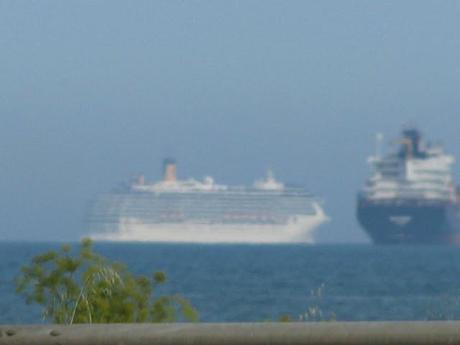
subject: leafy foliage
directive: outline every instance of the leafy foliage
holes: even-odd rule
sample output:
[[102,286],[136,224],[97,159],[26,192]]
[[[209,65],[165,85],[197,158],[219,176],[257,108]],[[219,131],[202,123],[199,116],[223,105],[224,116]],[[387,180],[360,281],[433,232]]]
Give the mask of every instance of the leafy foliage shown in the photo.
[[154,272],[151,277],[143,276],[136,276],[129,272],[124,265],[110,261],[106,258],[93,252],[91,239],[83,239],[77,255],[72,255],[71,246],[63,245],[60,251],[51,251],[35,256],[30,264],[22,267],[21,273],[16,282],[17,292],[22,294],[26,299],[26,303],[37,303],[43,306],[43,318],[60,324],[89,323],[168,322],[181,321],[198,321],[198,313],[186,299],[179,295],[169,295],[153,298],[155,287],[166,282],[166,275],[162,272]]

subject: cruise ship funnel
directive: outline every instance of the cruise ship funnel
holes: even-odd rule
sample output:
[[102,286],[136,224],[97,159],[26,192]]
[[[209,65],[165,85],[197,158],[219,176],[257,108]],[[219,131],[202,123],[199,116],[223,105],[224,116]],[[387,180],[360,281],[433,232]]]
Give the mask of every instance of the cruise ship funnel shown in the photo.
[[168,182],[175,182],[177,181],[176,172],[176,163],[174,159],[170,158],[166,158],[163,162],[163,181]]

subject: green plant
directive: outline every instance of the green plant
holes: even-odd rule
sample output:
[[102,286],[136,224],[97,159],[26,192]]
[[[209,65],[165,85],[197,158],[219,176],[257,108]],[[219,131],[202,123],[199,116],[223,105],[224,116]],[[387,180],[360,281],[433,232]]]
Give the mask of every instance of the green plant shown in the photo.
[[291,322],[293,321],[290,316],[291,315],[286,314],[282,314],[278,319],[278,322],[282,322],[286,323],[287,322]]
[[[335,313],[325,313],[323,310],[323,296],[325,288],[325,284],[323,283],[318,287],[310,291],[310,303],[307,307],[306,311],[298,317],[298,321],[310,322],[327,321],[336,321],[336,317]],[[282,314],[278,319],[279,322],[292,322],[293,320],[290,315],[286,314]]]
[[336,321],[336,317],[335,313],[326,314],[323,310],[323,299],[324,291],[326,287],[323,282],[319,287],[310,291],[310,298],[313,303],[308,306],[304,314],[299,316],[300,321],[314,322],[321,321]]
[[34,257],[31,263],[21,268],[21,274],[17,279],[16,284],[17,292],[22,294],[26,299],[26,303],[37,303],[43,306],[43,317],[50,321],[63,324],[84,323],[166,322],[181,321],[198,321],[198,313],[186,299],[179,295],[168,295],[154,298],[153,294],[156,287],[166,281],[166,275],[162,272],[154,272],[151,277],[143,276],[136,276],[129,272],[125,266],[119,263],[113,262],[102,256],[93,252],[91,239],[83,239],[77,255],[72,255],[71,246],[63,245],[60,251],[50,251]]

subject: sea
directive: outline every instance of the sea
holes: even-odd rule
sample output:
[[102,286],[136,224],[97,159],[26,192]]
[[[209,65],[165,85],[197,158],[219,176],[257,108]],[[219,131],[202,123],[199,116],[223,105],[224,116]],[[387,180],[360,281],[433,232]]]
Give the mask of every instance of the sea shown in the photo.
[[[275,321],[288,314],[292,320],[310,321],[317,320],[357,321],[362,320],[431,320],[460,319],[460,248],[444,246],[425,247],[354,245],[216,245],[95,243],[95,251],[113,260],[125,263],[132,272],[138,274],[149,274],[155,271],[165,271],[168,281],[156,291],[156,295],[167,294],[180,294],[189,299],[199,312],[200,320],[204,322],[220,322]],[[16,293],[14,282],[20,271],[21,266],[28,263],[33,256],[51,249],[59,249],[61,243],[30,243],[0,242],[0,324],[25,324],[47,322],[42,319],[40,305],[26,305],[23,297]]]

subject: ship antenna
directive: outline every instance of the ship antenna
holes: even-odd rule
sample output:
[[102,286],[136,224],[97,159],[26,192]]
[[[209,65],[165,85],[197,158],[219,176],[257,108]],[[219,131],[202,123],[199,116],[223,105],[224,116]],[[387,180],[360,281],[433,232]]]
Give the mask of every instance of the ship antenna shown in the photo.
[[375,151],[375,156],[376,158],[380,158],[381,155],[382,145],[383,140],[384,136],[382,133],[378,133],[376,134]]

